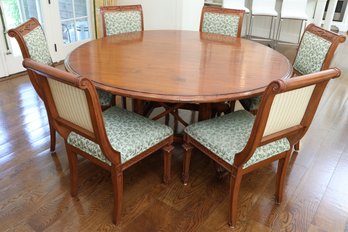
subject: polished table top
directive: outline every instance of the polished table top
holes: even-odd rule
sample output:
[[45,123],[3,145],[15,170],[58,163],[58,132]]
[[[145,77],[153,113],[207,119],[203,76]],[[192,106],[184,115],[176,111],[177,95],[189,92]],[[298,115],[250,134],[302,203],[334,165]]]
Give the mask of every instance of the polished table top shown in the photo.
[[291,77],[292,67],[287,58],[278,52],[268,47],[252,41],[213,34],[188,31],[180,31],[160,30],[129,33],[106,37],[88,42],[74,50],[65,61],[65,66],[69,71],[91,79],[98,87],[116,94],[144,100],[150,100],[166,102],[194,102],[198,103],[219,102],[244,98],[260,94],[270,82],[277,79]]

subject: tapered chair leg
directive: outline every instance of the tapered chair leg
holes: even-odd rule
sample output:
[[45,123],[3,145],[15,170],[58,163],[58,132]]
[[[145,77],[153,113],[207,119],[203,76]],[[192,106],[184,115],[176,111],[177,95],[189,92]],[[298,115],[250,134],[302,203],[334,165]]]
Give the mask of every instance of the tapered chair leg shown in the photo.
[[279,204],[281,203],[283,196],[285,179],[290,158],[291,152],[291,150],[286,152],[286,156],[278,161],[277,175],[276,178],[276,194],[275,192],[276,203]]
[[295,144],[294,147],[295,151],[299,151],[300,147],[300,141],[297,141],[299,142]]
[[240,169],[237,169],[235,167],[231,174],[230,179],[230,202],[229,219],[228,224],[232,227],[234,227],[236,225],[237,219],[238,207],[237,209],[238,203],[238,198],[242,176]]
[[184,145],[183,143],[184,153],[183,169],[182,174],[182,180],[184,184],[184,185],[188,185],[187,184],[189,177],[189,172],[191,156],[193,147],[189,144],[185,143]]
[[170,145],[168,145],[162,149],[164,153],[164,169],[163,182],[166,184],[170,183],[171,177],[171,163],[172,151],[174,148],[174,146]]
[[66,142],[66,147],[69,164],[70,174],[70,190],[71,196],[75,197],[77,195],[78,187],[78,168],[77,155],[71,150],[70,145],[69,146]]
[[123,189],[123,173],[120,167],[111,166],[111,173],[113,186],[114,198],[114,209],[113,220],[116,225],[120,224],[121,220],[122,207]]
[[49,118],[48,123],[49,123],[50,137],[50,152],[54,152],[56,147],[55,148],[56,144],[56,131],[51,122]]

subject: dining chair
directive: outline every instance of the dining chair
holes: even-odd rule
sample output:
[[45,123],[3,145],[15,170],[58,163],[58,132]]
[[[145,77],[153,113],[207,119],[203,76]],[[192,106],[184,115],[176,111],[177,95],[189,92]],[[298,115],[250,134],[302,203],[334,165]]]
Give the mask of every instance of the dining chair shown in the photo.
[[243,22],[244,10],[231,9],[227,9],[219,7],[204,6],[202,9],[200,25],[200,32],[204,32],[218,34],[225,35],[233,37],[241,37],[241,31]]
[[187,186],[189,177],[189,168],[192,150],[195,147],[227,170],[230,174],[230,197],[228,223],[233,227],[237,222],[238,196],[243,175],[278,160],[278,167],[276,175],[276,186],[275,195],[277,204],[282,201],[286,175],[293,145],[303,137],[310,126],[324,90],[329,80],[340,75],[340,69],[330,69],[324,71],[285,80],[274,81],[269,84],[263,96],[259,110],[256,116],[244,110],[234,112],[212,119],[195,123],[185,129],[185,137],[183,165],[183,182]]
[[[330,65],[335,52],[339,44],[344,42],[347,38],[343,35],[340,35],[317,26],[314,24],[309,24],[305,30],[299,45],[293,64],[293,75],[303,75],[313,73],[322,70],[328,69]],[[259,107],[261,101],[261,97],[254,97],[252,98],[239,100],[245,109],[254,113],[255,114]]]
[[142,5],[125,5],[123,6],[104,6],[100,7],[100,11],[102,18],[103,29],[103,33],[104,37],[117,34],[131,32],[144,31]]
[[[47,65],[54,66],[49,50],[47,42],[42,26],[36,18],[31,18],[19,26],[8,31],[8,35],[15,38],[19,45],[23,58],[30,58],[40,63]],[[98,95],[101,107],[104,109],[110,108],[109,107],[114,104],[114,98],[112,94],[99,90],[98,91]],[[55,151],[56,137],[56,129],[52,126],[51,119],[48,113],[48,120],[50,131],[50,137],[51,141],[50,150],[51,152]],[[36,82],[36,78],[33,78],[33,73],[30,71],[28,71],[29,78],[35,90],[42,100],[42,95],[41,90]]]
[[253,25],[253,21],[255,17],[270,17],[271,19],[270,25],[268,38],[257,38],[257,40],[267,40],[272,41],[274,36],[273,34],[274,30],[273,31],[274,20],[277,18],[278,14],[276,10],[275,9],[276,4],[276,0],[253,0],[252,3],[252,8],[251,13],[249,30],[248,34],[250,39],[253,39],[252,33]]
[[299,32],[297,45],[300,41],[301,35],[303,29],[303,25],[308,19],[307,13],[306,12],[307,4],[307,0],[282,0],[282,3],[280,15],[280,19],[278,25],[278,27],[276,37],[276,44],[279,43],[282,25],[283,21],[286,20],[292,20],[301,21],[300,31]]
[[[204,32],[208,33],[219,34],[238,38],[241,37],[241,33],[243,21],[245,10],[235,9],[231,9],[218,7],[204,6],[202,9],[200,25],[200,32]],[[232,107],[234,109],[234,101],[232,102],[218,103],[212,104],[212,116],[221,115],[222,112],[230,112]],[[196,107],[192,106],[190,110],[199,109]]]
[[[222,7],[224,8],[231,9],[235,9],[244,11],[246,15],[247,14],[250,18],[250,10],[245,5],[245,0],[223,0],[223,2]],[[248,35],[249,29],[248,24],[250,20],[247,20],[247,24],[245,32],[246,34],[247,37]]]
[[113,217],[115,224],[119,224],[121,220],[121,210],[123,191],[123,172],[130,167],[161,148],[164,152],[164,169],[163,182],[168,183],[171,177],[171,156],[173,137],[173,132],[171,128],[152,120],[118,107],[114,106],[102,112],[98,102],[98,98],[94,84],[87,78],[80,77],[64,71],[36,62],[31,59],[26,58],[23,63],[26,68],[34,73],[33,77],[41,88],[43,93],[43,99],[51,117],[54,126],[64,139],[69,163],[70,175],[70,191],[72,196],[76,196],[78,188],[78,163],[77,154],[89,160],[95,164],[111,172],[114,196],[114,212]]
[[[144,29],[143,17],[142,6],[140,5],[126,5],[122,6],[101,6],[100,11],[102,19],[103,35],[104,37],[124,33],[134,32],[139,31],[143,31]],[[127,98],[123,96],[122,99],[122,104],[123,108],[127,109]]]

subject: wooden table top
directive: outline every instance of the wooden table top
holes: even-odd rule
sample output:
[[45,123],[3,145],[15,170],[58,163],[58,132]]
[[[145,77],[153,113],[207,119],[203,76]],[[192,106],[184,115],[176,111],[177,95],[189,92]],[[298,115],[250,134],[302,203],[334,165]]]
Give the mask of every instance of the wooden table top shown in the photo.
[[278,52],[268,47],[255,42],[239,38],[232,38],[225,36],[189,31],[180,31],[160,30],[158,31],[146,31],[122,34],[99,39],[88,42],[74,50],[65,60],[65,66],[69,71],[91,79],[95,82],[98,87],[118,95],[128,96],[137,99],[167,102],[194,102],[198,103],[219,102],[244,98],[260,94],[270,82],[277,79],[291,77],[292,67],[287,58]]

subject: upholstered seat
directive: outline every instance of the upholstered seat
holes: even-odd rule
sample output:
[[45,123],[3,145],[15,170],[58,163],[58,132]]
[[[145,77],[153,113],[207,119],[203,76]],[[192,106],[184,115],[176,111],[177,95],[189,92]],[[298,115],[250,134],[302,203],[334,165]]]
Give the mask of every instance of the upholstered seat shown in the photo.
[[[233,165],[234,158],[235,154],[241,152],[247,143],[254,123],[255,116],[250,113],[250,112],[242,110],[242,111],[233,112],[211,120],[203,121],[188,126],[185,130],[185,132],[204,146],[228,163]],[[290,149],[290,142],[285,138],[281,139],[257,148],[255,152],[248,162],[244,164],[244,168],[271,157],[272,156],[288,150]]]
[[286,176],[293,146],[304,136],[312,121],[323,93],[330,79],[341,75],[337,68],[316,73],[289,79],[274,81],[268,85],[262,98],[259,111],[256,117],[246,111],[239,111],[226,114],[220,117],[196,123],[186,127],[184,137],[185,143],[183,147],[185,151],[183,161],[183,171],[182,176],[184,184],[188,183],[192,149],[196,148],[209,157],[230,173],[230,196],[228,221],[230,226],[236,226],[238,215],[237,207],[238,203],[238,196],[243,175],[270,163],[278,160],[278,168],[276,176],[276,187],[275,196],[278,203],[282,201]]
[[[120,152],[121,159],[121,163],[124,163],[156,144],[167,138],[173,134],[172,129],[164,125],[157,122],[117,107],[113,107],[103,112],[103,115],[107,136],[113,149]],[[103,154],[98,145],[92,141],[74,132],[71,132],[67,140],[69,144],[81,150],[110,165],[111,163]]]

